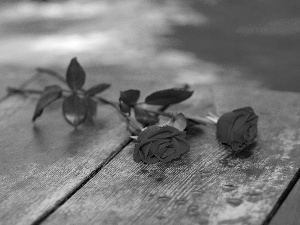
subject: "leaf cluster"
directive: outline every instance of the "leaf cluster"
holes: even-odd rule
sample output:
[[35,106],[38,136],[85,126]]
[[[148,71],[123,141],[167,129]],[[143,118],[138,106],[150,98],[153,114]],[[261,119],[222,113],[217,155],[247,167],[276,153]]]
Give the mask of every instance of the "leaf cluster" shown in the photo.
[[[87,89],[83,88],[86,78],[85,72],[75,57],[71,61],[67,69],[65,78],[52,71],[48,71],[47,69],[39,69],[39,71],[55,76],[66,83],[69,89],[67,90],[62,89],[59,85],[54,85],[46,86],[41,95],[37,103],[32,120],[34,121],[42,115],[44,108],[59,99],[63,98],[62,109],[63,116],[68,123],[76,128],[77,127],[86,121],[93,121],[97,113],[97,100],[111,105],[115,107],[119,113],[127,119],[127,122],[137,121],[141,124],[137,124],[138,129],[139,128],[159,123],[158,115],[166,115],[171,118],[174,115],[161,112],[161,111],[169,106],[183,101],[189,98],[194,93],[186,88],[176,88],[166,89],[154,92],[145,98],[144,102],[138,102],[140,95],[140,91],[135,89],[131,89],[124,91],[120,91],[119,102],[112,102],[98,96],[96,96],[109,88],[111,84],[104,83],[100,83]],[[146,106],[159,106],[161,110],[150,110]],[[179,117],[177,117],[176,122]]]
[[[63,115],[66,121],[72,126],[76,127],[88,120],[93,120],[97,113],[97,103],[94,97],[98,94],[101,93],[110,87],[110,84],[104,83],[100,83],[91,87],[87,90],[83,89],[85,82],[86,76],[85,72],[79,63],[78,64],[77,58],[73,58],[70,63],[67,69],[66,73],[65,82],[68,86],[70,90],[64,90],[58,85],[46,86],[42,93],[42,94],[37,103],[32,120],[34,121],[41,116],[45,107],[57,100],[64,97],[62,105],[62,109]],[[63,92],[67,93],[69,95],[63,95]]]
[[140,107],[141,104],[156,106],[161,106],[163,109],[169,106],[183,101],[190,97],[193,93],[193,91],[190,91],[183,88],[173,88],[169,89],[166,89],[155,92],[149,95],[145,98],[144,102],[138,102],[140,95],[140,91],[132,89],[120,92],[119,105],[122,112],[128,114],[130,117],[132,110],[134,113],[134,115],[137,121],[146,126],[155,124],[159,122],[158,116],[160,113],[156,111],[151,111],[144,108]]

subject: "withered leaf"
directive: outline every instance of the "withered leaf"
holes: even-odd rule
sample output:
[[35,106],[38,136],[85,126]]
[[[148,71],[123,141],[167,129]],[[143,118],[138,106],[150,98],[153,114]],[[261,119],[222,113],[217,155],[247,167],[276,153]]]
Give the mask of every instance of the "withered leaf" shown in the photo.
[[33,121],[35,121],[42,113],[45,107],[52,103],[53,102],[58,99],[62,96],[62,90],[60,86],[56,85],[52,85],[50,86],[46,86],[42,94],[37,103],[32,120]]

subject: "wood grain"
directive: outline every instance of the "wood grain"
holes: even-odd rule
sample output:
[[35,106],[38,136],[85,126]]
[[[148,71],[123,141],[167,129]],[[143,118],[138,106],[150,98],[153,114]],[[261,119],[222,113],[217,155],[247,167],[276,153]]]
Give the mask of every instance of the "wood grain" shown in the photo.
[[[245,87],[221,86],[214,86],[213,90],[215,102],[216,112],[220,114],[244,106],[251,105],[259,116],[259,135],[256,143],[238,154],[231,154],[229,150],[217,144],[214,134],[216,130],[211,126],[189,128],[188,137],[191,147],[191,151],[178,160],[165,164],[146,165],[142,163],[135,163],[132,158],[134,144],[130,144],[123,150],[92,179],[54,213],[45,220],[44,224],[149,224],[220,224],[224,225],[228,224],[262,224],[296,172],[300,167],[300,158],[299,147],[300,141],[299,132],[300,122],[299,118],[300,94],[266,91]],[[184,105],[184,109],[198,115],[202,108],[193,108],[193,102],[190,106]]]
[[[104,165],[127,144],[130,139],[124,120],[109,106],[99,105],[97,119],[94,125],[88,124],[75,130],[64,121],[61,111],[61,100],[45,109],[43,115],[33,124],[31,120],[37,100],[37,96],[23,97],[16,94],[4,99],[0,104],[0,224],[29,224],[38,221],[61,204],[87,180]],[[86,88],[101,82],[116,83],[113,87],[102,95],[117,102],[120,90],[139,87],[142,91],[142,97],[158,89],[171,87],[164,82],[152,81],[146,83],[142,80],[133,81],[124,76],[87,76]],[[56,84],[64,85],[52,78],[42,75],[34,78],[32,82],[28,84],[27,88],[42,90],[45,85]],[[19,86],[19,82],[13,85]]]
[[25,99],[15,96],[3,102],[0,106],[0,176],[1,180],[0,197],[0,218],[1,224],[28,224],[34,221],[44,213],[50,210],[61,201],[71,192],[87,177],[96,169],[102,165],[109,156],[122,148],[127,143],[129,134],[126,130],[125,124],[116,114],[112,113],[112,109],[106,106],[99,108],[99,112],[102,118],[97,121],[97,126],[86,126],[74,131],[62,118],[61,111],[55,107],[45,112],[42,119],[34,125],[31,123],[32,111],[36,101],[32,99]]

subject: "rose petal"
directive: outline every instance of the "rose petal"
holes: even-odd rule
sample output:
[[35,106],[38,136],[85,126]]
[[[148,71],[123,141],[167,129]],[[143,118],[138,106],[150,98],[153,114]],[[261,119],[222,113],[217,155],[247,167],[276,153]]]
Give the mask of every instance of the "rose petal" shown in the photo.
[[233,131],[237,132],[242,128],[243,128],[246,123],[248,120],[250,116],[249,113],[247,116],[247,114],[245,115],[241,114],[237,117],[236,118],[233,125]]
[[159,139],[167,139],[172,137],[172,133],[167,131],[168,132],[162,132],[158,133],[154,136],[152,136],[152,138]]
[[190,150],[190,146],[187,141],[186,139],[178,139],[174,138],[173,143],[174,144],[174,148],[176,148],[177,152],[176,150],[176,155],[175,157],[177,158],[181,156],[183,154],[189,151]]
[[145,139],[148,139],[148,136],[150,136],[157,132],[157,131],[161,130],[161,127],[157,126],[150,126],[148,127],[139,133],[138,138],[138,139],[136,140],[141,141]]
[[153,154],[151,155],[154,155],[160,148],[164,146],[168,146],[170,143],[170,141],[169,140],[161,140],[153,142],[152,148],[152,152]]
[[136,144],[134,150],[133,157],[135,162],[140,162],[141,160],[140,156],[139,155],[139,144]]
[[159,162],[159,161],[160,160],[155,157],[150,157],[149,159],[148,157],[146,163],[151,164],[153,164]]
[[231,135],[230,142],[227,144],[231,144],[230,145],[235,142],[243,144],[245,139],[244,135],[245,131],[249,128],[249,124],[247,124],[245,120],[244,120],[246,116],[242,116],[238,118],[237,119],[234,124],[233,127]]
[[160,161],[166,163],[176,158],[181,157],[179,156],[189,150],[189,146],[185,138],[186,132],[180,131],[174,127],[168,126],[161,127],[155,126],[150,126],[141,132],[138,137],[137,142],[138,142],[135,147],[134,152],[134,160],[138,162],[142,160],[145,163],[154,163]]
[[234,123],[233,128],[231,139],[229,145],[232,145],[232,143],[237,142],[235,143],[241,144],[241,145],[250,141],[248,135],[248,131],[250,128],[249,118],[253,115],[249,114],[246,114],[244,115],[240,115],[240,117],[238,117]]
[[249,107],[245,107],[234,110],[231,112],[243,112],[250,113],[254,113],[254,111],[251,107],[247,106]]
[[257,124],[253,125],[249,128],[248,133],[248,140],[252,140],[255,139],[256,135],[257,137],[257,125],[255,125]]
[[[141,147],[140,147],[138,152],[140,157],[142,161],[144,161],[146,157],[145,156],[143,150],[143,148]],[[149,146],[144,146],[144,149],[145,149]]]
[[157,162],[159,160],[154,160],[157,158],[153,157],[155,158],[151,157],[149,157],[145,158],[143,152],[141,151],[139,151],[139,155],[141,159],[144,163],[148,163],[149,164]]
[[161,131],[156,133],[156,134],[152,136],[152,138],[163,139],[169,138],[174,136],[175,133],[176,135],[176,131],[168,130],[170,129],[166,130],[164,126]]
[[160,157],[162,156],[156,155],[156,156],[159,160],[165,163],[172,161],[174,158],[174,154],[172,154],[164,158]]
[[226,113],[222,115],[217,122],[217,126],[216,133],[217,139],[222,143],[228,143],[230,140],[231,136],[231,132],[233,125],[233,124],[235,120],[235,116],[231,113]]
[[174,138],[178,138],[184,140],[186,140],[186,131],[181,131],[176,135],[175,134]]
[[221,116],[217,123],[217,133],[216,131],[217,138],[221,143],[229,145],[234,151],[239,150],[243,148],[253,142],[253,140],[257,135],[257,126],[258,116],[256,115],[251,107],[244,107],[225,114]]
[[144,157],[147,158],[151,147],[152,143],[149,143],[149,144],[141,149],[140,149],[143,153]]
[[146,139],[141,142],[140,143],[140,144],[142,147],[150,143],[159,142],[160,143],[162,141],[168,141],[168,139],[162,139],[152,138],[150,139]]
[[170,145],[169,141],[168,143],[165,143],[161,145],[156,149],[155,154],[157,156],[161,157],[164,152],[166,151],[168,146],[170,146]]
[[174,155],[175,151],[174,152],[174,148],[170,147],[168,149],[167,147],[161,156],[163,158],[165,158],[171,155]]

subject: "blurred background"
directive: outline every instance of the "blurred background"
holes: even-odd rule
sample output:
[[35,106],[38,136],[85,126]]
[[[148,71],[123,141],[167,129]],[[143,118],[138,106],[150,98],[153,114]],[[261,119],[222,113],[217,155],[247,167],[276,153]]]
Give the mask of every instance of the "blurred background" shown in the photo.
[[1,0],[0,5],[0,81],[3,85],[25,80],[32,76],[36,67],[47,67],[64,73],[71,58],[76,56],[89,76],[128,76],[137,79],[149,80],[155,77],[171,76],[175,82],[197,84],[228,83],[238,85],[248,85],[283,91],[300,92],[300,0],[294,0],[192,0],[79,0],[57,1]]

